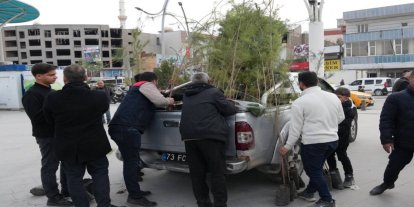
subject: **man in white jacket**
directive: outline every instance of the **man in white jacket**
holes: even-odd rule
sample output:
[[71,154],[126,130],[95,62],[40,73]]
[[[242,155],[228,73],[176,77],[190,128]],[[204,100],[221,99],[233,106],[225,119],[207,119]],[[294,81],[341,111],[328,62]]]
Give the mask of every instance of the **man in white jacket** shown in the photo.
[[345,116],[339,99],[332,93],[322,91],[318,85],[318,79],[316,73],[312,72],[303,72],[298,75],[299,85],[302,91],[301,97],[294,101],[292,105],[290,126],[288,139],[285,146],[281,147],[279,151],[282,156],[286,155],[299,139],[301,136],[301,155],[305,172],[309,176],[310,180],[308,185],[304,191],[298,194],[298,196],[308,201],[315,201],[314,193],[318,190],[320,198],[312,207],[335,207],[335,201],[330,194],[329,189],[323,174],[323,166],[326,159],[337,147],[337,143],[338,137],[337,133],[338,129],[338,124],[344,120]]

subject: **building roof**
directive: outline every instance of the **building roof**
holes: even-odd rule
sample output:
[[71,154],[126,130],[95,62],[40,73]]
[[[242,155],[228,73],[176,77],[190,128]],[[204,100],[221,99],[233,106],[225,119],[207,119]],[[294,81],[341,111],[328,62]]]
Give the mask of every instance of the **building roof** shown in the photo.
[[414,15],[414,3],[409,3],[411,4],[405,4],[390,6],[382,7],[367,9],[352,11],[344,12],[343,14],[343,18],[345,22],[356,22],[360,21],[373,20],[381,18],[397,17]]
[[30,21],[35,19],[39,16],[39,12],[37,9],[32,6],[17,0],[0,0],[0,25],[6,23],[20,23]]

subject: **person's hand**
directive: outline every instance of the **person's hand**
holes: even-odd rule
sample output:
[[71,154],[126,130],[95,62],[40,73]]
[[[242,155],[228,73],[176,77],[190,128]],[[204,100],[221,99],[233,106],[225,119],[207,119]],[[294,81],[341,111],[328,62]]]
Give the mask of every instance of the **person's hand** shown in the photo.
[[391,153],[394,149],[394,144],[392,143],[387,143],[389,144],[385,144],[384,143],[383,148],[387,153]]
[[175,101],[174,98],[169,97],[168,99],[167,97],[168,103],[169,105],[173,105]]
[[289,149],[288,149],[283,146],[279,148],[279,153],[281,156],[285,156],[289,151]]

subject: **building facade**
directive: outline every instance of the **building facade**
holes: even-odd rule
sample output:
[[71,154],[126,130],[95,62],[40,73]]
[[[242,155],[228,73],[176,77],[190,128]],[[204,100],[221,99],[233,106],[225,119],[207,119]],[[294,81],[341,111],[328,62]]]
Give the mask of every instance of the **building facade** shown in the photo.
[[[129,29],[111,28],[107,25],[27,25],[23,26],[8,26],[1,29],[2,41],[3,39],[5,61],[11,62],[14,64],[19,64],[32,65],[40,62],[44,62],[60,66],[65,66],[83,61],[92,62],[101,61],[103,66],[100,76],[107,77],[123,76],[129,63],[124,61],[114,60],[114,57],[119,49],[123,48],[127,49],[129,56],[133,55],[133,29]],[[151,70],[159,65],[157,58],[161,52],[161,45],[160,34],[141,33],[139,40],[141,44],[145,45],[142,54],[143,62],[142,66],[144,70]],[[179,31],[169,31],[165,32],[166,44],[166,57],[180,55],[186,39],[185,32]]]
[[345,55],[343,62],[343,69],[348,70],[360,70],[365,71],[366,77],[398,77],[404,69],[414,69],[414,3],[407,4],[344,12],[342,17],[346,23],[346,34],[344,35]]

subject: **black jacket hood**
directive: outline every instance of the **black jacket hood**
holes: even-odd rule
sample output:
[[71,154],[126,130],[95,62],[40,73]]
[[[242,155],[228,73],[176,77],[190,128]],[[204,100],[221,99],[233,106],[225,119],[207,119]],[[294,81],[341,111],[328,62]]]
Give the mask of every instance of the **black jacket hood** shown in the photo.
[[214,87],[210,85],[205,83],[192,83],[192,85],[191,83],[187,89],[186,88],[185,95],[188,96],[192,96],[197,94],[203,91]]

